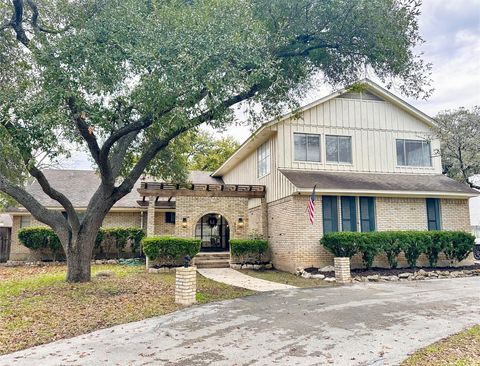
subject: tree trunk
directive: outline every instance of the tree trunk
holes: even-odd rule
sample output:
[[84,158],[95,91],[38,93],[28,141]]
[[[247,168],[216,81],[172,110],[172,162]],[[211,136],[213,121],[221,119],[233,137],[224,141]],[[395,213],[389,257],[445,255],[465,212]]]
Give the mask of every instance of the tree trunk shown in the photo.
[[91,280],[91,262],[92,252],[88,249],[91,248],[91,243],[86,242],[82,243],[77,240],[73,248],[69,249],[66,254],[67,264],[67,281],[76,283],[81,282],[87,282]]

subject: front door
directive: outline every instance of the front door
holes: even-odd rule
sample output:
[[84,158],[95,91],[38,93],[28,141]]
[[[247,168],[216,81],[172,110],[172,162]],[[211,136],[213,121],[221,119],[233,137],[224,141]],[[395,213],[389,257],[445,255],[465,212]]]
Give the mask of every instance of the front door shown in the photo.
[[229,251],[229,224],[222,215],[212,213],[204,216],[200,219],[196,225],[195,234],[196,238],[201,240],[201,251],[206,252],[218,252]]

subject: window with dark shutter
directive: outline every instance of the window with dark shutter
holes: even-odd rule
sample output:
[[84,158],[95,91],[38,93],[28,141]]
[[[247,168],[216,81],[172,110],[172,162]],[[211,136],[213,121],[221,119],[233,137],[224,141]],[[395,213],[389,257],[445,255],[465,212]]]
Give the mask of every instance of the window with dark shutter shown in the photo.
[[323,230],[324,234],[331,232],[338,232],[338,213],[337,196],[322,196]]
[[174,225],[175,221],[175,212],[166,212],[165,215],[165,223],[173,223]]
[[427,210],[428,230],[441,230],[440,207],[440,200],[436,198],[427,198],[426,201]]
[[359,200],[360,211],[360,215],[361,231],[366,232],[375,231],[376,227],[375,226],[375,201],[374,197],[360,197]]
[[354,232],[357,231],[357,227],[356,218],[357,218],[356,211],[356,197],[344,196],[341,199],[341,207],[342,227],[342,231],[350,231]]

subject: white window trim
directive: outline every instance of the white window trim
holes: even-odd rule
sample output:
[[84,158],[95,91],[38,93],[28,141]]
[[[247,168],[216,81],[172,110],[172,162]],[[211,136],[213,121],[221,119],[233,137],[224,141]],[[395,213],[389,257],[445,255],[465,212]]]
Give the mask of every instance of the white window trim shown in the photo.
[[[395,162],[396,168],[403,169],[429,169],[434,170],[433,161],[432,149],[432,145],[430,140],[423,139],[401,138],[395,138],[395,144],[394,142],[395,150]],[[406,164],[404,165],[400,165],[398,164],[398,160],[397,141],[400,141],[399,140],[403,141],[403,148],[405,163],[407,159],[406,156],[406,151],[405,142],[408,141],[420,142],[424,142],[428,143],[429,149],[429,158],[430,164],[428,165],[410,165]]]
[[[298,132],[293,132],[292,134],[293,158],[292,160],[294,163],[311,164],[323,165],[324,163],[322,160],[322,151],[323,143],[322,134],[318,133]],[[320,159],[319,161],[301,160],[296,160],[295,157],[295,136],[296,134],[300,135],[313,136],[318,136],[319,140],[319,147]],[[307,156],[308,154],[308,138],[307,140]]]
[[[353,166],[354,164],[354,146],[353,137],[350,135],[343,135],[329,134],[325,134],[325,161],[327,165],[346,166]],[[351,162],[330,161],[328,161],[327,154],[327,137],[349,137],[350,139],[351,145],[350,143],[351,151]],[[340,154],[338,150],[338,155]]]
[[[256,153],[257,161],[257,179],[260,179],[270,174],[271,170],[271,153],[269,141],[267,141],[260,145],[257,149]],[[264,160],[267,164],[265,171],[265,172],[262,176],[260,173],[260,162],[263,162]],[[266,150],[266,157],[260,160],[260,149],[263,148],[264,146]]]

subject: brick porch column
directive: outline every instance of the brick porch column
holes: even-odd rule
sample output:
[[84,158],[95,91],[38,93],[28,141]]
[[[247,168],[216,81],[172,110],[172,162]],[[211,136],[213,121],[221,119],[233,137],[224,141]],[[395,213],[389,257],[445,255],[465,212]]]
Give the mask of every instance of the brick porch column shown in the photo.
[[[154,196],[149,196],[148,206],[147,213],[147,229],[146,233],[147,237],[150,237],[155,235],[155,205],[156,197]],[[149,265],[149,260],[147,256],[146,261],[146,267],[148,273]]]

